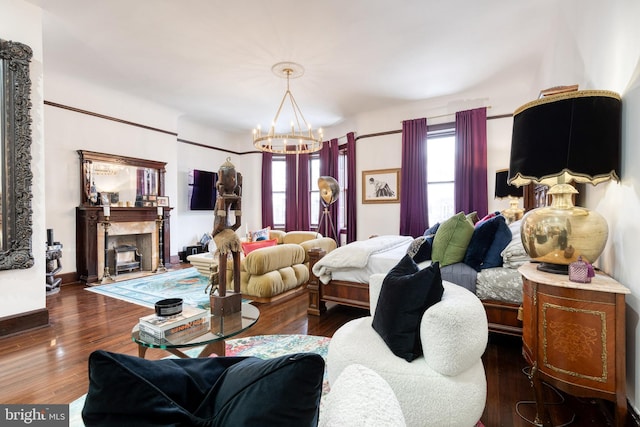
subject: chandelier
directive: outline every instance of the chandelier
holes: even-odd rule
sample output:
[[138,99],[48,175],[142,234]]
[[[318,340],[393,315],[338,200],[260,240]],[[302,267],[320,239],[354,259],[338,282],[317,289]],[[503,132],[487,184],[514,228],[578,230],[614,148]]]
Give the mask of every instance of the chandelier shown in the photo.
[[[253,142],[255,147],[264,152],[279,154],[295,154],[312,153],[321,150],[323,137],[321,128],[315,134],[311,127],[305,119],[290,90],[290,79],[298,78],[304,74],[304,69],[301,65],[291,62],[276,63],[272,68],[272,72],[278,76],[287,79],[287,89],[281,101],[274,119],[267,133],[263,133],[260,126],[253,130]],[[277,124],[286,103],[291,109],[290,127],[285,131],[280,131]]]

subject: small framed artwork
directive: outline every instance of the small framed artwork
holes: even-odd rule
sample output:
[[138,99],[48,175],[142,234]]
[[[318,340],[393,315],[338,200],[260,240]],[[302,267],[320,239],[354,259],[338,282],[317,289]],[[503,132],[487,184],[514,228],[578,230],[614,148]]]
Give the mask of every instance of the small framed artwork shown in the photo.
[[400,169],[383,169],[379,170],[362,171],[362,204],[383,203],[399,203],[400,197]]
[[157,206],[164,207],[169,207],[169,197],[167,196],[157,196],[156,202],[157,200]]

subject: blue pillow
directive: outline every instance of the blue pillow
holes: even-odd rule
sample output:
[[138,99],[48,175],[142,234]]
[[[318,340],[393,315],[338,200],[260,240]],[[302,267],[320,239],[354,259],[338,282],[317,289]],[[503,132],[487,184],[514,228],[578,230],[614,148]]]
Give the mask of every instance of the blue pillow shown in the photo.
[[437,262],[421,271],[409,255],[405,255],[395,267],[385,276],[372,322],[372,326],[395,355],[404,359],[409,362],[423,354],[422,345],[420,339],[420,325],[422,316],[427,309],[441,300],[444,289],[439,266]]
[[511,241],[513,236],[511,230],[504,220],[504,217],[501,216],[503,220],[498,222],[498,224],[493,241],[485,254],[481,268],[483,269],[487,268],[500,267],[503,265],[503,258],[501,253]]
[[440,223],[436,223],[436,224],[427,229],[423,234],[423,236],[434,236],[436,233],[440,225]]
[[484,260],[489,249],[494,240],[494,237],[500,222],[506,225],[505,219],[502,215],[498,215],[478,223],[474,229],[471,239],[467,248],[463,262],[477,271],[480,271]]

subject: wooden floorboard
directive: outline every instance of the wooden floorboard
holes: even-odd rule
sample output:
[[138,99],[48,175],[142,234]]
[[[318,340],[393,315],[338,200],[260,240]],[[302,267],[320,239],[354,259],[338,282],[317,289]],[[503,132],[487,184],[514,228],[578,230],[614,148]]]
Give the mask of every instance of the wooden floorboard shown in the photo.
[[[47,297],[50,320],[50,326],[0,338],[0,403],[44,404],[69,403],[86,393],[88,385],[87,360],[92,351],[102,349],[137,356],[137,346],[131,341],[130,332],[138,318],[150,313],[150,309],[87,291],[82,284],[63,285],[59,293]],[[534,419],[533,405],[525,403],[533,398],[526,372],[527,367],[521,354],[521,342],[519,338],[491,334],[483,359],[487,380],[487,403],[482,419],[485,426],[523,427],[532,425],[518,414]],[[257,304],[261,313],[258,323],[239,337],[266,334],[302,334],[330,336],[346,321],[369,314],[365,310],[333,305],[320,317],[307,315],[308,296],[304,293],[286,300],[265,304]],[[559,396],[549,389],[548,398],[549,403],[564,402],[548,405],[554,425],[561,425],[576,415],[572,426],[604,426],[613,425],[607,414],[612,405],[597,400],[579,399],[568,396]],[[148,349],[146,358],[155,359],[166,357],[168,353],[155,349]],[[625,426],[637,426],[630,416]]]

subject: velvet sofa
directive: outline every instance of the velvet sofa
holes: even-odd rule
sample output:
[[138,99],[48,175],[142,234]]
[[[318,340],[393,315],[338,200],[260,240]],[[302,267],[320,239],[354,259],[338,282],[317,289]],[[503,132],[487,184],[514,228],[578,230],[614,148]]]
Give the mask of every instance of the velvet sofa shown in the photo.
[[[283,298],[303,289],[309,278],[308,264],[309,260],[308,251],[315,248],[320,248],[327,252],[334,250],[337,245],[333,239],[323,237],[315,232],[305,231],[294,231],[286,233],[279,231],[270,231],[270,240],[276,240],[275,246],[268,246],[253,250],[241,257],[240,288],[243,295],[257,302],[271,302]],[[227,263],[227,282],[229,287],[233,287],[233,276],[232,263]]]

